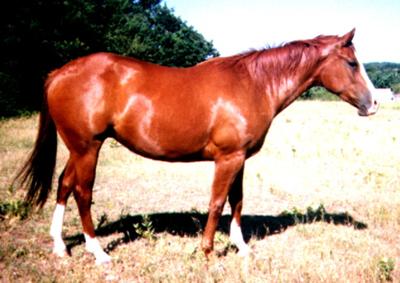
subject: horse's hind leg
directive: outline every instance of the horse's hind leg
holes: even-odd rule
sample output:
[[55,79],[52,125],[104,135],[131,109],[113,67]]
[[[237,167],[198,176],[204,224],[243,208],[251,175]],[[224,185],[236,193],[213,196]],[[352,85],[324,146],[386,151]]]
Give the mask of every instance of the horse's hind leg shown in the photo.
[[67,163],[62,173],[59,178],[59,181],[57,195],[57,204],[53,215],[50,233],[52,237],[54,242],[53,253],[61,257],[67,255],[66,247],[62,238],[62,228],[65,209],[68,197],[69,197],[72,191],[75,181],[74,169],[70,158]]
[[95,236],[94,228],[90,210],[92,199],[92,190],[94,182],[96,165],[97,165],[98,153],[103,142],[97,141],[85,150],[78,151],[80,153],[71,152],[70,157],[64,170],[59,179],[59,185],[57,195],[57,204],[54,213],[50,233],[54,241],[53,253],[62,256],[66,254],[66,247],[62,239],[62,227],[65,208],[68,198],[72,192],[77,203],[82,223],[86,244],[86,249],[95,255],[96,259],[96,263],[110,262],[110,257],[104,252]]
[[81,218],[86,245],[86,249],[94,255],[96,259],[96,264],[108,262],[111,260],[110,256],[104,252],[95,236],[94,226],[92,220],[91,212],[90,210],[92,202],[92,192],[94,181],[99,149],[103,143],[99,141],[95,143],[87,150],[83,153],[77,154],[74,159],[74,165],[76,177],[76,185],[74,188],[73,193],[78,206],[79,212]]

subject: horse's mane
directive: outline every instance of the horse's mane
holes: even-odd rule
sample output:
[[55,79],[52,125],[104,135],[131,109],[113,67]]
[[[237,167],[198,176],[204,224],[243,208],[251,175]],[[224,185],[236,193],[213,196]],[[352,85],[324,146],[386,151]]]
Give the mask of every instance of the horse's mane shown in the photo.
[[338,36],[321,36],[308,40],[298,40],[282,44],[278,46],[269,46],[260,50],[250,50],[234,56],[215,58],[208,61],[212,63],[227,67],[235,67],[243,70],[245,69],[250,70],[255,79],[260,79],[264,80],[267,73],[270,77],[275,77],[284,71],[287,74],[292,74],[296,73],[301,62],[305,64],[303,67],[307,68],[312,66],[321,58],[319,50],[324,46],[338,39]]

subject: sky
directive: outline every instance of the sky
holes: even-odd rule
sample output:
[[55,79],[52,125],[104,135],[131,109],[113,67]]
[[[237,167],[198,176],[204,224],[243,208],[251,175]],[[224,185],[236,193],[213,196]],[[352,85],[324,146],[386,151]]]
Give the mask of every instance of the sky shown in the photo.
[[213,42],[214,46],[222,56],[228,56],[252,49],[259,49],[264,47],[277,45],[295,40],[312,38],[319,35],[342,35],[356,27],[356,33],[353,42],[357,50],[358,59],[363,62],[393,62],[400,63],[400,0],[164,0],[163,3],[174,10],[174,14],[179,17],[199,32],[208,40]]

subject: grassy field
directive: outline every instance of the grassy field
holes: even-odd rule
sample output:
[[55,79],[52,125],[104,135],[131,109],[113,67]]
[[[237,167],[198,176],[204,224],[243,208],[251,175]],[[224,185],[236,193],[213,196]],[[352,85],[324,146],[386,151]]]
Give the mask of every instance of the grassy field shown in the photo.
[[[253,253],[246,259],[238,257],[228,240],[229,210],[227,205],[216,238],[216,255],[207,261],[199,249],[202,230],[205,224],[213,171],[213,163],[164,163],[147,160],[130,153],[120,145],[110,140],[103,146],[98,167],[92,211],[100,241],[112,257],[113,263],[103,266],[95,266],[93,257],[85,251],[81,226],[75,202],[71,197],[66,213],[64,235],[72,256],[61,259],[51,255],[52,242],[49,233],[50,220],[55,203],[55,189],[43,210],[26,218],[26,209],[20,201],[24,192],[9,187],[12,177],[31,149],[36,133],[37,117],[0,121],[0,282],[336,282],[400,282],[400,105],[383,105],[376,116],[366,118],[358,117],[355,109],[341,102],[297,102],[275,119],[261,152],[246,162],[243,220],[245,237]],[[57,175],[66,162],[67,152],[61,143],[58,152]]]

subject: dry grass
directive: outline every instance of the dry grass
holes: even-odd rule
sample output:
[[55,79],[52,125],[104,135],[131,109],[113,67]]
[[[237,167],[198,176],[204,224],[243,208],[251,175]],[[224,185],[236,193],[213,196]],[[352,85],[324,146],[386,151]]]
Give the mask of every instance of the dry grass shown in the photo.
[[[93,257],[84,251],[80,222],[74,200],[70,201],[65,220],[64,233],[72,253],[71,257],[60,259],[51,255],[51,240],[48,233],[55,195],[54,191],[45,209],[25,220],[7,214],[0,223],[0,281],[9,282],[50,281],[65,282],[247,282],[377,282],[400,279],[400,176],[399,129],[400,118],[398,105],[384,105],[376,116],[367,118],[358,117],[353,109],[343,103],[333,102],[297,102],[275,120],[262,151],[247,162],[245,176],[244,229],[253,253],[248,259],[239,258],[229,243],[227,234],[228,216],[224,216],[216,240],[216,248],[220,255],[206,261],[198,249],[205,220],[213,169],[212,163],[174,164],[145,160],[129,152],[117,144],[108,141],[102,149],[95,188],[93,212],[101,242],[113,258],[112,265],[95,266]],[[31,148],[36,132],[36,117],[0,122],[0,203],[14,203],[24,192],[10,190],[9,185],[11,178]],[[59,146],[57,173],[61,170],[67,157],[66,148]]]

